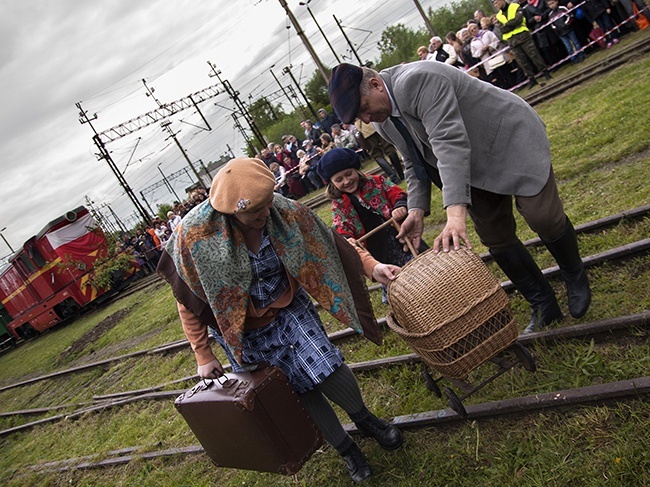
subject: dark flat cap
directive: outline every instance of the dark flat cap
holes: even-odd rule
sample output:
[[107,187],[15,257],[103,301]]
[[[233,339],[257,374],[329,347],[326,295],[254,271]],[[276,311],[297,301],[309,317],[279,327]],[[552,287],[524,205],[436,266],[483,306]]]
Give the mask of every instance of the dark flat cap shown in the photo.
[[342,63],[332,69],[329,85],[329,95],[332,106],[336,114],[343,124],[353,123],[357,116],[360,106],[360,86],[363,76],[363,71],[360,67],[346,63]]
[[361,163],[359,156],[353,151],[347,148],[334,148],[324,154],[320,159],[317,166],[317,172],[328,184],[332,176],[339,172],[349,168],[360,169]]

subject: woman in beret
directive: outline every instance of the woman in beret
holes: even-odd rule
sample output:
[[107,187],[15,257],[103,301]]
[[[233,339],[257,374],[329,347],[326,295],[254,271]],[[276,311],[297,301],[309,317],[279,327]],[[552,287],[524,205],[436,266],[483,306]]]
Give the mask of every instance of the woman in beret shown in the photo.
[[329,228],[307,207],[273,192],[275,177],[261,160],[238,158],[228,162],[214,178],[209,199],[193,209],[176,229],[164,251],[158,270],[172,285],[183,329],[194,351],[198,365],[198,376],[215,379],[225,371],[208,344],[208,328],[223,348],[234,371],[250,370],[263,361],[282,369],[325,438],[342,456],[353,481],[363,481],[371,475],[371,470],[362,452],[343,428],[329,401],[339,405],[365,435],[374,437],[383,449],[397,449],[403,442],[402,434],[396,427],[374,416],[365,406],[356,379],[345,363],[342,354],[329,340],[312,302],[312,298],[334,317],[379,344],[381,336],[366,292],[362,274],[383,283],[393,279],[400,268],[378,262],[369,254],[362,256],[348,243]]

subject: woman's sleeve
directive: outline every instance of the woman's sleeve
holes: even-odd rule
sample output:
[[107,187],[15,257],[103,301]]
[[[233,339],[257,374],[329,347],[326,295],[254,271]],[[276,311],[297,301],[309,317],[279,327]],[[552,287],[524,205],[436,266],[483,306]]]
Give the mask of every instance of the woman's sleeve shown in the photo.
[[196,315],[180,303],[177,303],[177,306],[183,330],[195,354],[195,357],[198,365],[206,364],[215,359],[215,357],[209,344],[208,327],[200,321]]

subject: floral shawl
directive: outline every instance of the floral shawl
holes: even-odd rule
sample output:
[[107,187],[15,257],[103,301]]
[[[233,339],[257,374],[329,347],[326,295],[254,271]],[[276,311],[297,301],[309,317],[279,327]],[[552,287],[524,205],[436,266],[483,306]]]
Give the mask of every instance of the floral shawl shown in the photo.
[[[384,221],[390,219],[392,211],[397,207],[406,205],[406,192],[382,176],[369,176],[366,182],[356,195],[362,204],[382,216]],[[349,198],[342,197],[332,201],[332,225],[339,233],[347,238],[359,238],[367,232],[360,217],[354,207]]]
[[[216,325],[236,359],[241,364],[243,334],[251,280],[251,268],[247,248],[242,234],[229,217],[214,210],[205,200],[185,216],[168,242],[157,271],[170,282],[176,298],[187,307],[190,300],[208,304],[216,321]],[[326,310],[335,318],[360,333],[362,329],[371,340],[381,343],[381,338],[373,337],[376,321],[372,315],[369,323],[366,311],[356,314],[355,301],[359,294],[357,288],[351,291],[332,231],[304,205],[276,195],[266,229],[274,249],[290,275]],[[181,299],[180,287],[188,288],[194,296]],[[360,262],[352,246],[344,242]],[[359,283],[363,282],[359,273]]]

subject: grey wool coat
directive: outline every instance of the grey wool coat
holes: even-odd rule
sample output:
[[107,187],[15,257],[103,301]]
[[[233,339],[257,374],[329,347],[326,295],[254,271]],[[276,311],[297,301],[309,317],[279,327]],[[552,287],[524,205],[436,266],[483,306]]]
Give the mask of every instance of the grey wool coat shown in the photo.
[[[398,109],[401,118],[427,162],[437,167],[443,184],[443,202],[445,207],[456,204],[471,204],[471,187],[506,195],[533,196],[539,193],[549,178],[551,163],[550,148],[544,124],[532,107],[518,96],[470,76],[461,70],[442,63],[419,61],[386,69],[379,73],[392,98],[394,115]],[[405,142],[389,118],[384,122],[374,124],[379,133],[397,147],[405,158],[406,176],[409,193],[409,208],[429,209],[429,200],[425,201],[431,183],[419,181],[412,170],[408,170],[412,165]]]

